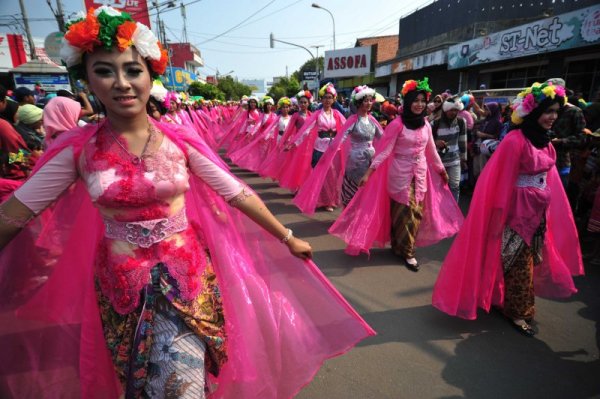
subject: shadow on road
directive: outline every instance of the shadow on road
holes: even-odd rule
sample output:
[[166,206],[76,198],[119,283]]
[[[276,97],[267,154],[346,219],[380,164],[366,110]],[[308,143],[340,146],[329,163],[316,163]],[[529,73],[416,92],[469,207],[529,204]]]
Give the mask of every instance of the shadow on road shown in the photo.
[[600,383],[598,379],[600,372],[600,360],[585,362],[570,359],[581,352],[554,352],[545,342],[535,339],[507,340],[507,336],[501,330],[496,329],[473,335],[457,344],[454,356],[448,360],[441,376],[447,383],[463,390],[463,398],[589,398],[600,396]]

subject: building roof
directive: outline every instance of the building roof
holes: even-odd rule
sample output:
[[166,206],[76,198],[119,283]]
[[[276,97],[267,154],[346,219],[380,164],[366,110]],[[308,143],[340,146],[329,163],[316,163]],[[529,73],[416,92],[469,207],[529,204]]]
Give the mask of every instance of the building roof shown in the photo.
[[67,71],[65,67],[56,65],[57,64],[51,64],[42,60],[36,59],[35,60],[31,60],[15,68],[9,70],[9,72],[20,73],[66,73]]
[[355,47],[359,47],[366,46],[376,45],[376,58],[375,62],[378,63],[384,62],[395,58],[398,49],[399,43],[399,35],[386,35],[388,36],[383,36],[360,38],[356,39]]

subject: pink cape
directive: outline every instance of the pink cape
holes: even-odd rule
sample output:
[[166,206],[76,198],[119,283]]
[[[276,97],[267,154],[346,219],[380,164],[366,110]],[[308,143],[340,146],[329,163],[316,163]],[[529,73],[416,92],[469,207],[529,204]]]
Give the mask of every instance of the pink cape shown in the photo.
[[[312,261],[303,261],[290,255],[286,247],[238,211],[227,204],[197,177],[190,178],[191,189],[186,194],[186,209],[190,223],[201,226],[211,254],[223,300],[229,359],[217,376],[207,375],[212,398],[276,398],[291,397],[310,381],[325,359],[343,353],[374,332],[341,296]],[[121,390],[104,340],[94,286],[94,253],[103,234],[103,224],[99,213],[93,206],[82,181],[78,181],[60,196],[47,220],[39,218],[29,224],[0,254],[0,336],[0,384],[9,397],[118,398]],[[77,159],[83,146],[100,128],[96,125],[89,126],[62,134],[39,162],[37,169],[67,146],[72,146]],[[224,166],[222,161],[197,137],[176,126],[157,123],[158,128],[184,150],[188,143],[218,165]]]
[[[308,177],[312,171],[311,164],[314,144],[318,135],[318,128],[317,119],[322,112],[322,109],[313,113],[305,122],[301,129],[297,131],[295,136],[290,139],[292,143],[296,142],[304,133],[306,130],[310,129],[300,145],[290,150],[290,154],[286,159],[286,165],[281,171],[278,177],[280,187],[294,191],[300,187]],[[345,122],[344,116],[336,110],[332,109],[333,114],[336,121],[336,130],[340,134],[342,126]]]
[[[358,120],[358,115],[354,114],[347,119],[344,125],[336,136],[332,144],[327,150],[300,189],[292,202],[304,213],[310,215],[314,214],[316,207],[330,204],[320,204],[319,199],[324,184],[336,184],[335,190],[329,190],[341,196],[341,190],[350,140],[343,141],[344,132],[348,130]],[[329,170],[333,167],[337,174],[334,179],[327,179]],[[376,119],[369,114],[368,116],[371,121],[379,125]],[[342,200],[336,197],[338,203]]]
[[[503,231],[506,224],[508,209],[519,172],[518,165],[524,146],[530,144],[518,129],[508,134],[487,164],[478,180],[465,223],[457,236],[444,261],[433,290],[433,305],[445,313],[467,319],[476,319],[478,306],[488,312],[492,305],[502,306],[504,299],[504,283],[500,252]],[[547,229],[543,253],[544,262],[534,268],[534,288],[537,296],[563,298],[577,292],[571,275],[580,275],[584,273],[577,232],[569,205],[556,168],[554,167],[548,172],[547,181],[551,194],[550,204],[546,214]]]
[[251,171],[256,172],[267,155],[274,147],[277,142],[278,130],[277,132],[279,118],[276,114],[271,113],[268,119],[260,127],[254,138],[246,145],[229,154],[231,161],[240,167]]
[[[388,191],[388,173],[391,154],[373,173],[365,186],[359,188],[354,197],[329,230],[331,234],[340,238],[347,243],[346,254],[357,255],[363,252],[369,254],[369,249],[375,246],[384,247],[390,241],[391,225],[391,200]],[[415,246],[426,246],[434,244],[457,233],[463,221],[462,214],[448,187],[437,173],[431,173],[431,167],[427,170],[427,190],[423,203],[423,218],[417,234]],[[395,141],[403,131],[403,126],[401,118],[396,118],[386,129],[382,138],[376,145],[376,154],[386,148],[390,143]]]
[[227,153],[229,154],[236,150],[243,145],[247,144],[249,138],[246,132],[249,117],[253,118],[255,122],[255,131],[257,132],[260,127],[262,119],[261,111],[251,114],[247,111],[243,111],[232,123],[229,130],[220,143],[220,147],[227,149]]
[[[258,171],[261,177],[269,177],[274,180],[278,180],[278,176],[286,164],[286,159],[291,153],[287,151],[284,151],[285,146],[290,142],[291,137],[295,136],[297,132],[296,125],[297,119],[301,116],[298,112],[293,114],[283,135],[272,152],[268,155]],[[307,111],[307,119],[311,115],[310,111]]]

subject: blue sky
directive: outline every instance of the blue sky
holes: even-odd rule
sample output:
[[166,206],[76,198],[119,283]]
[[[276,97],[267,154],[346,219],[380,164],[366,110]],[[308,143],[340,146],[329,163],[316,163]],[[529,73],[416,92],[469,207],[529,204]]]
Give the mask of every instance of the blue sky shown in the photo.
[[[286,67],[290,74],[311,57],[305,50],[277,43],[274,49],[269,48],[269,34],[273,33],[275,38],[305,46],[315,53],[313,46],[319,46],[319,56],[326,50],[333,50],[333,30],[331,17],[326,11],[311,7],[314,2],[328,9],[335,17],[336,49],[353,47],[357,38],[364,37],[398,34],[398,18],[432,2],[431,0],[318,0],[175,0],[176,4],[186,3],[188,40],[200,49],[205,65],[201,72],[206,75],[214,75],[217,69],[223,74],[233,71],[232,75],[242,79],[270,79],[274,76],[286,75]],[[24,0],[33,35],[37,37],[43,37],[57,29],[57,25],[45,0]],[[182,41],[183,23],[181,12],[178,8],[161,12],[161,17],[165,22],[167,38],[172,41]],[[17,0],[2,0],[0,21],[6,21],[6,15],[21,16]],[[84,8],[84,0],[62,0],[64,12],[68,15]],[[1,32],[11,32],[8,27],[0,26]],[[159,0],[159,4],[164,4],[166,0]]]

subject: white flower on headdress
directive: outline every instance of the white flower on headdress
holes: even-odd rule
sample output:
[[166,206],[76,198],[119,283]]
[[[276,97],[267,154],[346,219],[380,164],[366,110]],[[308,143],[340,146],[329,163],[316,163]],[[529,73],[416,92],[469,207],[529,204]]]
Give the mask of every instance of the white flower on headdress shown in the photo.
[[81,11],[76,12],[75,14],[70,21],[76,21],[81,19],[85,19],[86,17],[86,13],[80,10]]
[[355,102],[360,101],[363,97],[367,96],[371,96],[374,97],[375,95],[375,90],[365,85],[361,86],[357,86],[353,91],[351,95],[351,97]]
[[161,56],[161,52],[158,44],[158,40],[151,30],[146,26],[138,22],[136,30],[132,36],[132,40],[133,44],[139,53],[143,58],[148,58],[154,60],[160,60]]
[[163,85],[162,82],[158,81],[154,81],[153,84],[150,94],[153,97],[160,102],[164,101],[167,95],[168,91]]
[[121,12],[112,7],[104,5],[101,6],[94,11],[94,14],[96,17],[103,11],[110,16],[121,16]]
[[526,111],[522,105],[523,103],[523,97],[517,97],[513,102],[512,107],[514,112],[521,118],[523,118],[528,115],[529,112]]
[[68,41],[63,37],[62,40],[62,44],[60,50],[60,58],[66,63],[67,67],[71,67],[80,63],[82,58],[83,52],[78,48],[70,45]]

